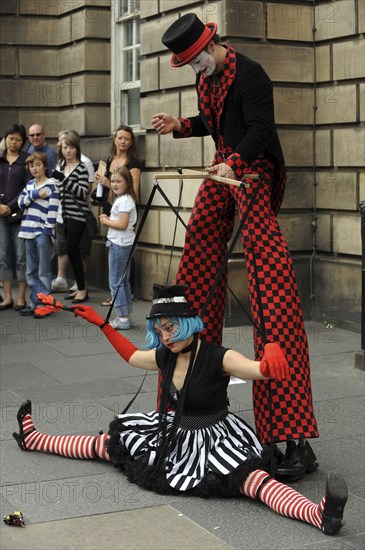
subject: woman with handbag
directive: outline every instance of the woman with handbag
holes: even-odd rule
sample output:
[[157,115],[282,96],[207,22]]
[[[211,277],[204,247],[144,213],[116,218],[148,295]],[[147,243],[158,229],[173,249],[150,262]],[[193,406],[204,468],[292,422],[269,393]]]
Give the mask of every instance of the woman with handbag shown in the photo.
[[[142,168],[142,162],[136,157],[137,153],[136,146],[136,140],[132,127],[125,125],[120,125],[114,133],[109,157],[106,161],[105,166],[105,173],[101,174],[98,171],[94,174],[98,183],[103,186],[102,193],[102,197],[98,198],[96,195],[92,198],[102,203],[103,214],[110,215],[111,205],[108,200],[111,183],[111,176],[112,172],[121,167],[125,166],[130,172],[132,176],[134,193],[137,200],[136,204],[138,205],[140,198],[140,183]],[[134,290],[134,261],[132,257],[130,278],[132,290]],[[112,298],[108,298],[100,304],[109,308],[112,302]]]
[[120,125],[114,133],[110,156],[106,162],[106,168],[105,175],[100,175],[97,170],[95,174],[97,182],[103,186],[103,195],[101,199],[103,207],[103,212],[109,216],[111,208],[108,198],[111,185],[110,181],[112,172],[122,166],[128,167],[133,179],[133,188],[138,203],[140,192],[140,180],[142,168],[142,163],[136,157],[136,142],[132,127],[124,125]]
[[[0,156],[0,279],[3,283],[4,297],[0,304],[0,311],[12,308],[19,311],[26,307],[26,280],[25,275],[26,265],[24,241],[18,237],[22,215],[22,211],[18,206],[18,197],[31,176],[26,172],[25,161],[29,155],[21,150],[26,141],[26,131],[23,125],[14,123],[6,131],[4,135],[5,141],[5,148]],[[16,270],[16,276],[18,283],[18,294],[15,307],[13,302],[12,291],[12,282],[14,265]]]
[[[62,212],[57,221],[62,221],[61,225],[56,224],[56,239],[65,237],[66,243],[66,251],[72,266],[77,286],[77,290],[66,297],[66,299],[71,299],[75,304],[84,302],[88,300],[88,292],[85,286],[85,276],[84,267],[80,250],[80,245],[86,226],[86,222],[90,212],[87,199],[88,193],[88,171],[80,160],[81,156],[80,143],[78,139],[73,135],[67,135],[62,139],[59,149],[59,171],[54,172],[53,177],[62,179],[59,184],[60,202]],[[62,235],[59,234],[62,227]]]

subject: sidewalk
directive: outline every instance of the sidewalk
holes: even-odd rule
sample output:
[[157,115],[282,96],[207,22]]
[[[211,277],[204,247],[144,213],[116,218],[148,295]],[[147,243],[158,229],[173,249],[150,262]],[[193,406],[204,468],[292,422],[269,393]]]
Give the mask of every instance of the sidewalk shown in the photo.
[[[311,442],[320,464],[319,470],[294,485],[308,498],[319,502],[324,492],[326,473],[330,470],[339,470],[348,482],[350,496],[345,513],[346,524],[335,538],[326,536],[317,529],[303,523],[278,516],[260,503],[246,499],[205,500],[196,498],[163,496],[145,491],[131,484],[109,464],[98,461],[73,460],[41,453],[21,452],[11,435],[17,429],[16,412],[23,399],[32,399],[36,427],[49,434],[83,433],[92,435],[106,429],[114,414],[123,409],[136,392],[144,374],[128,366],[117,354],[97,328],[63,311],[41,320],[22,317],[12,309],[1,312],[1,516],[21,510],[26,520],[26,528],[8,527],[1,521],[0,546],[2,550],[80,549],[163,550],[213,550],[236,549],[305,550],[364,549],[364,483],[364,371],[354,369],[354,353],[360,349],[360,335],[340,329],[328,329],[316,323],[307,323],[312,369],[312,384],[320,438]],[[229,386],[231,410],[253,424],[250,382]],[[224,345],[253,356],[251,327],[233,327],[225,330]],[[149,411],[155,407],[157,375],[149,374],[131,410]],[[150,303],[136,301],[134,315],[135,327],[125,335],[138,346],[144,346],[145,318]],[[98,305],[107,295],[105,291],[92,290],[90,304],[104,317],[108,310]]]

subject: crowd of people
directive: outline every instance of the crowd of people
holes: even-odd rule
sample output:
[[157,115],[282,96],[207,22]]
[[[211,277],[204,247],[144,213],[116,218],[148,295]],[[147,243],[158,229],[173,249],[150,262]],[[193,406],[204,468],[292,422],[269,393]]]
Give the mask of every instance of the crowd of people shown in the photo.
[[[92,240],[96,235],[97,224],[91,209],[91,194],[96,183],[104,190],[99,199],[102,212],[99,218],[100,225],[109,227],[106,242],[109,252],[109,279],[112,298],[107,300],[109,307],[115,296],[116,328],[123,330],[130,328],[130,314],[132,310],[132,297],[129,268],[123,263],[124,268],[120,270],[120,259],[127,257],[134,239],[134,226],[137,220],[136,207],[138,201],[142,164],[136,157],[135,137],[132,128],[121,125],[115,132],[112,141],[111,157],[106,160],[106,172],[102,175],[95,171],[93,162],[81,152],[81,140],[77,130],[63,129],[58,134],[57,151],[47,143],[45,129],[40,123],[31,124],[27,135],[25,127],[20,124],[14,124],[5,131],[0,159],[0,275],[4,296],[1,296],[0,311],[13,308],[21,315],[41,319],[52,314],[52,309],[40,303],[37,297],[37,293],[69,292],[65,298],[77,304],[86,302],[89,298],[86,282],[87,262],[91,252]],[[74,285],[68,285],[67,275],[70,263],[74,278]],[[57,254],[57,275],[53,278],[53,256]],[[13,286],[15,280],[18,286],[17,299],[13,300]],[[29,298],[25,297],[29,286]]]

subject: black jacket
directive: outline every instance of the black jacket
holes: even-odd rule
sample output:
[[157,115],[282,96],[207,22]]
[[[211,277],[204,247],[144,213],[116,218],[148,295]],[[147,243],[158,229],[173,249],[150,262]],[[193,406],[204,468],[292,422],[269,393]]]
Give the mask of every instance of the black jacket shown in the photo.
[[[220,122],[220,126],[225,145],[232,147],[233,151],[239,153],[244,160],[250,163],[261,155],[274,157],[279,163],[283,163],[284,159],[275,124],[272,83],[265,71],[258,63],[243,55],[236,52],[236,75],[227,94]],[[202,98],[198,97],[199,116],[189,118],[192,124],[192,136],[202,136],[211,134],[214,140],[217,141],[213,128],[209,124],[203,112]],[[197,75],[197,88],[201,75]]]

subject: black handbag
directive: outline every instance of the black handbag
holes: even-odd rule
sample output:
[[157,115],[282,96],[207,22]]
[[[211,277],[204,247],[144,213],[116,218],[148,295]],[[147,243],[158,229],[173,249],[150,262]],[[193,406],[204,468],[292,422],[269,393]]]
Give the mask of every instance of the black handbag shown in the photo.
[[96,218],[93,213],[89,209],[88,212],[85,212],[86,228],[90,238],[92,239],[96,237],[99,233],[99,229],[98,224]]
[[16,211],[12,212],[9,216],[5,217],[6,220],[8,224],[20,223],[22,219],[23,215],[23,210],[21,209],[17,209]]

